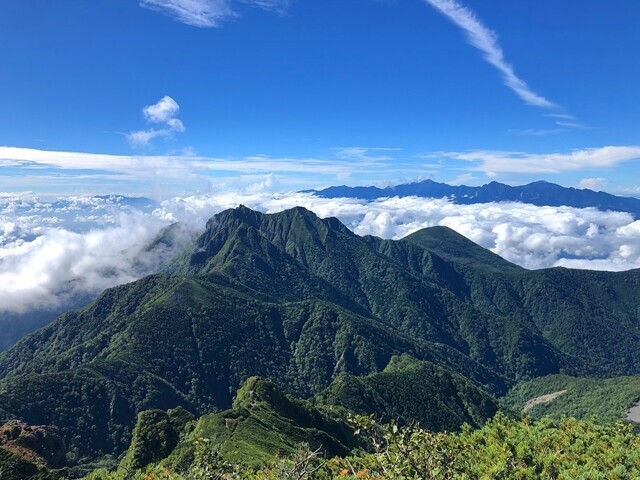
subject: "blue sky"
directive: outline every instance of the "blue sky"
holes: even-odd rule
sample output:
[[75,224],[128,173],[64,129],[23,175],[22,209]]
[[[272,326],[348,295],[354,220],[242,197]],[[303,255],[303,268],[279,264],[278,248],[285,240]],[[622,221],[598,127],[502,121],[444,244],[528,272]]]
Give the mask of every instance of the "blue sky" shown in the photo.
[[543,179],[569,186],[584,186],[625,194],[640,195],[640,56],[640,4],[634,0],[518,0],[368,0],[312,1],[294,0],[25,0],[0,3],[0,41],[3,46],[0,68],[0,190],[58,194],[110,192],[158,196],[234,189],[285,190],[340,184],[383,184],[426,178],[456,183],[481,184],[493,180],[516,184]]

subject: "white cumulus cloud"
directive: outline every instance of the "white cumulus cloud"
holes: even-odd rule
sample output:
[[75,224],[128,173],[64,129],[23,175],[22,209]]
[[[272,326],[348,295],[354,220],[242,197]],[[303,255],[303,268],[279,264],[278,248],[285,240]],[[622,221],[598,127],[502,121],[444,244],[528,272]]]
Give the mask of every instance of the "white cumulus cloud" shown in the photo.
[[141,200],[134,208],[122,197],[71,197],[46,201],[34,196],[4,194],[0,199],[0,301],[0,312],[25,313],[33,310],[52,311],[95,296],[106,288],[134,280],[155,270],[160,256],[169,252],[148,253],[143,249],[168,222],[150,214],[154,204]]
[[166,95],[155,104],[146,106],[143,109],[143,115],[148,120],[155,123],[167,123],[172,120],[174,120],[179,111],[180,107],[174,99]]
[[[178,221],[185,225],[182,240],[186,241],[203,229],[207,220],[216,213],[242,204],[264,212],[272,213],[296,206],[304,206],[322,217],[336,216],[356,234],[398,239],[425,227],[446,225],[511,262],[533,269],[557,266],[610,270],[640,269],[640,223],[629,214],[567,207],[541,207],[517,203],[495,203],[476,205],[457,205],[445,199],[405,198],[389,198],[370,201],[343,198],[327,199],[304,193],[268,194],[257,187],[251,191],[177,197],[147,208],[132,208],[126,201],[102,197],[73,197],[46,202],[30,194],[0,196],[0,312],[23,313],[42,308],[64,306],[73,299],[95,296],[104,288],[134,280],[150,272],[168,252],[146,254],[144,248],[163,227]],[[267,175],[263,183],[266,188],[276,179]]]
[[171,221],[186,220],[201,228],[209,217],[222,210],[234,207],[241,203],[251,208],[270,213],[297,206],[304,206],[322,217],[335,216],[357,234],[378,236],[396,240],[423,228],[438,225],[448,226],[486,248],[512,262],[531,269],[566,266],[604,270],[623,270],[640,267],[640,247],[640,226],[629,213],[603,212],[591,208],[583,209],[568,207],[542,207],[513,202],[466,205],[454,204],[445,199],[428,199],[415,197],[391,198],[369,201],[349,198],[327,199],[305,194],[226,193],[215,195],[204,195],[177,198],[163,202],[155,214]]
[[142,110],[144,118],[151,123],[162,124],[164,128],[154,128],[143,130],[130,132],[127,136],[130,143],[134,146],[148,146],[153,139],[161,137],[169,137],[176,133],[180,133],[185,131],[185,127],[181,120],[177,118],[180,108],[177,102],[169,96],[165,96],[156,103],[146,106]]

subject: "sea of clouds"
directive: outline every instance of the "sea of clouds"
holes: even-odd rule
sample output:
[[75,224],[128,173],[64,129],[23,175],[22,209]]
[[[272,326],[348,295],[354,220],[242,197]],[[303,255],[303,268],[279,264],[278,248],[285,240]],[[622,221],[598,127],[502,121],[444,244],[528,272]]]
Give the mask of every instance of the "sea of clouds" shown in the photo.
[[373,235],[396,240],[424,227],[444,224],[512,262],[533,269],[557,266],[606,270],[623,270],[640,267],[640,224],[630,214],[564,207],[540,207],[518,203],[496,203],[472,205],[456,205],[445,199],[392,198],[369,201],[354,199],[323,199],[310,194],[222,193],[174,198],[158,203],[141,199],[135,200],[117,196],[95,197],[69,197],[46,201],[30,194],[0,194],[0,312],[23,314],[36,309],[58,309],[74,304],[74,299],[92,297],[109,287],[132,281],[154,271],[172,252],[148,251],[147,247],[163,228],[175,222],[184,223],[186,232],[200,232],[211,215],[240,204],[268,213],[276,212],[295,206],[304,206],[322,217],[335,216],[358,235]]

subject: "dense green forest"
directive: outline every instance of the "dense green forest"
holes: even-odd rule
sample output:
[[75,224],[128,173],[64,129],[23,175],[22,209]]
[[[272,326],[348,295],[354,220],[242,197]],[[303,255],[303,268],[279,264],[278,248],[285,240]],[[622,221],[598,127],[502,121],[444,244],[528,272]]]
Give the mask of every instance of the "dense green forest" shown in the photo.
[[[0,354],[0,421],[17,418],[33,425],[57,425],[67,445],[69,466],[94,465],[97,460],[114,466],[145,428],[134,429],[143,411],[162,418],[162,452],[182,435],[168,411],[182,409],[212,426],[230,422],[249,427],[256,418],[233,401],[245,381],[255,375],[270,379],[288,394],[310,401],[302,410],[315,409],[332,419],[351,410],[408,425],[419,421],[427,431],[459,430],[464,422],[477,428],[502,408],[497,398],[510,391],[511,406],[538,390],[521,382],[555,374],[600,378],[640,374],[639,270],[618,273],[551,269],[530,272],[508,262],[445,227],[427,228],[398,241],[356,236],[335,218],[321,219],[301,207],[268,216],[241,206],[215,215],[193,245],[163,265],[163,272],[108,290],[87,307],[67,313]],[[617,391],[621,404],[634,397],[632,381],[625,392]],[[321,433],[346,447],[346,440],[314,425]],[[303,437],[312,447],[317,437]]]
[[347,412],[353,412],[364,415],[374,412],[379,419],[386,421],[394,421],[407,425],[418,423],[424,428],[433,431],[457,431],[465,424],[476,427],[481,425],[496,414],[502,408],[495,398],[465,378],[443,367],[436,366],[429,362],[415,360],[406,354],[399,357],[393,357],[384,371],[361,377],[346,375],[339,377],[324,391],[314,397],[316,404],[342,408]]
[[[95,470],[87,474],[86,480],[110,480],[313,479],[363,478],[368,479],[445,479],[449,478],[488,479],[627,479],[640,477],[640,437],[630,424],[568,419],[554,420],[547,417],[536,421],[498,413],[476,429],[466,423],[456,432],[428,430],[418,424],[404,425],[376,420],[375,415],[359,416],[342,409],[338,415],[330,406],[322,406],[288,396],[270,381],[252,377],[239,390],[231,409],[197,419],[183,409],[142,411],[138,416],[131,445],[117,466]],[[10,480],[29,478],[51,480],[65,478],[67,472],[50,470],[25,461],[0,449],[6,471]]]

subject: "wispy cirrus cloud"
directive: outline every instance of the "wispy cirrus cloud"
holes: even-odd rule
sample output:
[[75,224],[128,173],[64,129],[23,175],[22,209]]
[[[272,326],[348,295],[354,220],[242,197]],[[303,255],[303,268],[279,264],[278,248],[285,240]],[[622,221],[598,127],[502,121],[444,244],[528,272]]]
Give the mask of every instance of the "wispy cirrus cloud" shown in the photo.
[[187,25],[202,28],[218,27],[225,21],[238,16],[237,9],[233,7],[236,2],[281,13],[288,8],[291,0],[167,0],[140,0],[140,6],[168,16]]
[[279,12],[284,12],[288,8],[291,3],[291,0],[239,0],[243,3],[268,10]]
[[397,149],[370,149],[358,147],[348,147],[335,149],[329,158],[297,157],[274,157],[266,155],[252,155],[239,158],[223,157],[212,157],[197,155],[119,155],[76,152],[52,151],[18,147],[0,146],[0,167],[17,165],[50,166],[66,170],[94,170],[127,174],[155,169],[186,169],[206,171],[262,173],[283,172],[307,174],[344,173],[367,170],[378,171],[381,165],[395,161],[394,157],[378,153],[382,151],[391,152]]
[[231,157],[196,155],[191,152],[160,155],[120,155],[82,152],[56,151],[18,147],[0,146],[0,190],[33,190],[41,193],[58,194],[67,191],[90,193],[127,193],[149,195],[160,198],[189,191],[209,191],[213,188],[222,190],[241,189],[257,181],[250,175],[259,175],[261,182],[269,174],[275,175],[280,185],[290,185],[293,189],[322,188],[341,182],[353,184],[407,181],[407,176],[433,175],[433,170],[417,163],[414,157],[399,155],[397,149],[350,147],[330,149],[323,156],[288,156],[254,155]]
[[[209,191],[212,182],[228,184],[225,188],[244,188],[247,175],[275,175],[283,182],[295,183],[298,188],[305,188],[327,186],[355,175],[376,177],[387,176],[401,171],[404,176],[408,173],[423,173],[425,169],[390,156],[391,150],[382,155],[377,149],[347,148],[332,150],[325,156],[315,157],[280,157],[265,155],[252,155],[241,157],[215,157],[199,155],[119,155],[78,152],[53,151],[16,147],[0,147],[0,188],[17,189],[21,184],[26,189],[34,189],[39,184],[38,191],[62,191],[64,185],[68,185],[81,178],[86,182],[100,179],[99,191],[106,193],[116,191],[147,192],[159,186],[173,185],[175,192],[193,191],[197,183],[200,191]],[[4,175],[11,173],[10,181],[3,181],[8,177]]]
[[[215,157],[199,155],[120,155],[57,151],[0,146],[0,186],[3,172],[11,172],[11,183],[17,185],[23,177],[27,185],[37,175],[48,174],[48,183],[72,181],[75,177],[87,180],[104,178],[104,182],[113,182],[121,188],[127,182],[188,184],[199,179],[203,181],[236,178],[248,175],[264,175],[273,174],[282,179],[286,178],[301,188],[327,186],[349,178],[362,184],[413,174],[422,175],[448,171],[459,173],[483,172],[489,177],[508,173],[536,175],[575,171],[602,170],[640,159],[640,146],[607,146],[563,152],[537,153],[481,150],[428,152],[405,158],[396,149],[351,147],[334,149],[325,157],[280,157],[264,155],[255,155],[240,157]],[[421,163],[415,159],[432,162]],[[237,183],[234,188],[241,188]]]
[[555,122],[558,126],[567,128],[576,129],[580,129],[587,130],[591,128],[591,127],[585,124],[578,121],[564,121],[560,120]]
[[169,137],[175,133],[184,132],[185,128],[181,120],[177,118],[180,108],[176,101],[169,96],[165,96],[156,103],[144,107],[142,111],[144,117],[148,122],[156,124],[162,124],[164,128],[152,128],[144,130],[130,132],[126,136],[130,143],[136,147],[144,147],[149,145],[154,138]]
[[398,148],[370,147],[337,147],[332,149],[336,156],[341,159],[372,162],[376,162],[392,160],[394,158],[390,154],[401,150]]
[[525,81],[517,76],[512,66],[506,60],[502,49],[499,43],[497,34],[482,24],[471,10],[454,0],[425,0],[426,3],[432,6],[464,31],[470,44],[482,52],[483,58],[501,73],[505,85],[512,90],[528,105],[546,108],[556,108],[557,105],[532,90]]
[[205,28],[216,27],[223,21],[236,15],[232,8],[228,0],[140,0],[140,6],[163,14],[173,18],[177,21],[195,27]]
[[523,173],[536,174],[610,168],[626,162],[640,160],[640,146],[606,146],[598,148],[590,148],[564,153],[548,153],[534,154],[519,152],[496,151],[440,152],[426,155],[422,158],[444,158],[469,162],[476,165],[471,169],[484,172],[489,176],[493,176],[499,173]]
[[563,113],[546,113],[544,116],[561,121],[576,121],[577,119],[574,115]]
[[575,116],[570,114],[562,113],[548,113],[544,116],[550,118],[560,127],[571,129],[577,129],[582,130],[591,129],[592,127],[582,122]]
[[561,133],[566,130],[561,128],[543,129],[538,129],[530,128],[528,129],[517,129],[509,130],[510,134],[518,136],[525,136],[540,137],[554,135]]

